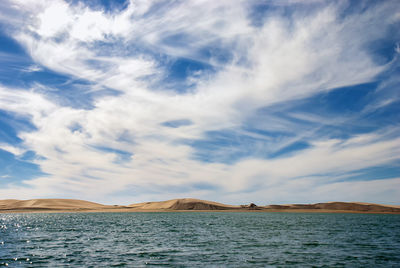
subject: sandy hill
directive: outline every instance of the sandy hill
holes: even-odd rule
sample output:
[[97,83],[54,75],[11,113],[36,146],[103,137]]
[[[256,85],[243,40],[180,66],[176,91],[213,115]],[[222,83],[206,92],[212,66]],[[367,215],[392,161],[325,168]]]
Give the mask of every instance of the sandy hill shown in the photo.
[[209,201],[189,198],[183,199],[175,199],[166,201],[154,202],[149,202],[134,204],[128,206],[135,209],[152,210],[224,210],[237,209],[240,207]]
[[74,210],[83,209],[92,210],[108,208],[109,206],[104,205],[92,202],[82,200],[66,199],[43,199],[21,200],[16,200],[10,199],[8,200],[0,200],[0,210]]
[[235,206],[209,201],[189,198],[183,199],[175,199],[166,201],[154,202],[149,202],[134,204],[127,206],[111,206],[82,200],[66,199],[43,199],[21,200],[7,199],[9,200],[0,200],[0,212],[38,212],[45,211],[50,212],[71,211],[69,212],[84,211],[112,212],[154,211],[185,211],[189,210],[214,211],[224,211],[228,210],[243,211],[249,211],[253,210],[269,212],[275,211],[296,212],[350,212],[373,213],[400,213],[400,206],[372,204],[373,203],[349,202],[336,202],[309,204],[296,204],[280,205],[258,206],[251,204],[249,205]]
[[289,210],[336,210],[346,211],[369,212],[400,212],[400,206],[382,205],[378,204],[355,202],[329,202],[327,203],[305,204],[274,205],[265,206],[264,208],[268,209]]

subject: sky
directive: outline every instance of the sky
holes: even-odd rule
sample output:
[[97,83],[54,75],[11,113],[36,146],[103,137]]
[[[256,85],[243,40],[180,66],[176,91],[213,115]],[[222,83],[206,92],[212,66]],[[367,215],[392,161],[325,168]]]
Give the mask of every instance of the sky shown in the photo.
[[398,1],[378,1],[222,0],[218,1],[200,0],[117,0],[2,0],[0,4],[0,199],[65,198],[83,199],[108,204],[122,204],[190,197],[235,204],[311,203],[333,201],[356,201],[393,204],[400,204],[400,8]]

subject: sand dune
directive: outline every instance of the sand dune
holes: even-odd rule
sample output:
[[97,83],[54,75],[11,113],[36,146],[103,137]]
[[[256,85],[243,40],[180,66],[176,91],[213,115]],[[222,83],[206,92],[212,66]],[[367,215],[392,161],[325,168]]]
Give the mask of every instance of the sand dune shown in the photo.
[[21,200],[16,200],[11,199],[7,200],[0,200],[0,210],[82,210],[84,209],[88,210],[104,209],[112,206],[108,206],[92,202],[82,200],[66,199],[43,199]]
[[183,199],[175,199],[166,201],[154,202],[150,202],[134,204],[129,205],[129,207],[137,209],[150,210],[222,210],[239,209],[240,207],[210,201],[188,198]]
[[253,204],[249,205],[235,206],[204,200],[186,198],[184,199],[175,199],[166,201],[138,203],[127,206],[111,206],[82,200],[66,199],[47,199],[15,200],[11,199],[5,200],[0,200],[0,213],[13,212],[58,212],[62,211],[71,212],[85,211],[102,212],[129,212],[152,211],[190,211],[194,210],[201,211],[248,211],[271,212],[348,212],[371,213],[400,213],[400,206],[355,202],[336,202],[309,204],[267,205],[269,206],[256,206]]
[[368,203],[354,202],[329,202],[327,203],[305,204],[299,204],[277,205],[271,205],[262,207],[266,209],[283,210],[312,210],[343,211],[369,212],[400,212],[400,206],[384,205]]

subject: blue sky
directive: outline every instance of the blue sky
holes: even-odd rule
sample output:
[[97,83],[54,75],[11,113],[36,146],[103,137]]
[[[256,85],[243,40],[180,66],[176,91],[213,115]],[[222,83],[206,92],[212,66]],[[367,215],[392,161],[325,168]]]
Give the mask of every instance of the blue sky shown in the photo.
[[400,7],[396,1],[205,1],[179,1],[141,0],[137,1],[73,0],[5,0],[0,5],[0,197],[21,199],[36,198],[77,198],[112,204],[120,204],[185,197],[192,197],[236,204],[255,202],[259,204],[340,201],[355,201],[400,204],[400,31]]

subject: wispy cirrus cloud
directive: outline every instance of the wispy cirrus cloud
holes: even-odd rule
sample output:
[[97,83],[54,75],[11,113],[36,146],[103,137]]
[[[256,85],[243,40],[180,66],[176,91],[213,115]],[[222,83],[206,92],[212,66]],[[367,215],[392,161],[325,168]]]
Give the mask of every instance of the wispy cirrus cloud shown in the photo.
[[[18,193],[28,196],[57,196],[82,197],[82,193],[94,200],[109,202],[113,200],[126,202],[188,195],[233,202],[235,195],[243,201],[252,198],[262,202],[293,200],[301,197],[313,202],[324,199],[323,191],[331,193],[331,199],[349,199],[345,187],[360,185],[359,201],[398,202],[396,190],[386,197],[383,193],[398,182],[398,174],[378,182],[383,186],[370,197],[378,181],[351,181],[352,173],[372,167],[398,165],[399,146],[398,123],[393,121],[384,123],[375,111],[382,107],[394,118],[396,112],[390,104],[397,102],[396,55],[385,61],[371,47],[383,40],[395,50],[395,42],[386,40],[391,28],[399,24],[395,2],[385,1],[365,9],[346,3],[289,3],[273,2],[257,9],[247,2],[220,1],[216,4],[205,1],[178,1],[171,3],[160,1],[130,1],[123,9],[112,11],[91,7],[82,2],[74,4],[62,1],[25,1],[13,0],[0,7],[11,11],[12,18],[1,15],[2,23],[14,25],[8,34],[22,46],[31,58],[35,66],[44,66],[38,72],[49,70],[77,80],[86,81],[89,95],[99,90],[110,89],[107,94],[93,95],[90,107],[67,105],[59,87],[52,95],[38,89],[38,82],[15,89],[7,86],[0,87],[0,109],[30,120],[36,129],[27,131],[17,130],[22,147],[39,155],[31,161],[39,166],[46,176],[9,183],[0,192],[2,196],[16,197]],[[15,155],[21,154],[13,144],[1,147]],[[301,185],[305,195],[296,193]],[[369,96],[381,96],[379,102]]]

